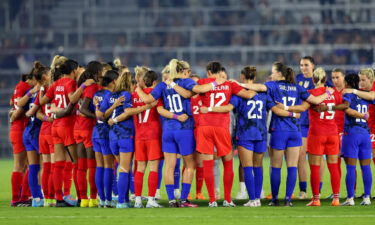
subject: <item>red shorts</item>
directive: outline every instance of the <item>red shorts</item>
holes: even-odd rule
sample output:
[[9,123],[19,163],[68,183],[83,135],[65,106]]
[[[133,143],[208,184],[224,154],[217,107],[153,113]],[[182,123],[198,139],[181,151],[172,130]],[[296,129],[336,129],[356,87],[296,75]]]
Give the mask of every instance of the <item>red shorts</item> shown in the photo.
[[54,151],[53,140],[52,135],[40,135],[39,138],[39,150],[41,154],[50,154],[54,153]]
[[73,144],[75,144],[73,133],[73,126],[68,126],[70,127],[52,127],[52,130],[53,144],[62,144],[65,146],[69,146]]
[[25,151],[25,147],[23,143],[23,131],[10,131],[9,137],[10,135],[10,141],[13,147],[13,154],[17,154],[22,152]]
[[196,147],[197,151],[203,154],[215,155],[214,154],[214,147],[216,147],[218,157],[224,156],[228,154],[232,151],[232,143],[230,133],[228,129],[220,127],[206,126],[198,126],[197,128],[196,139]]
[[158,160],[163,158],[163,154],[161,148],[161,141],[159,140],[136,140],[135,143],[135,159],[138,161],[147,161]]
[[319,136],[309,135],[307,139],[307,152],[314,155],[338,155],[340,151],[340,139],[338,135],[336,136]]
[[74,130],[74,138],[76,143],[83,143],[86,149],[87,148],[91,148],[93,146],[92,139],[92,131],[94,130]]

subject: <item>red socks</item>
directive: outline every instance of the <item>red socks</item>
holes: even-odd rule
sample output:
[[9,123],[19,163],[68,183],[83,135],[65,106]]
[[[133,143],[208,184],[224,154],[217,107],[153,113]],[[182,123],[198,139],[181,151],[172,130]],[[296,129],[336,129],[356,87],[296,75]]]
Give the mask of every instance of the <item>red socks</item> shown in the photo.
[[77,175],[78,167],[78,163],[74,163],[76,164],[73,164],[73,179],[76,192],[77,199],[81,199],[80,196],[78,185]]
[[205,181],[209,196],[209,199],[210,203],[216,201],[215,195],[214,184],[214,170],[213,172],[214,164],[214,160],[204,160],[203,163],[203,169],[204,177]]
[[62,191],[63,181],[61,178],[63,177],[64,173],[65,161],[56,161],[53,175],[53,180],[55,192],[56,200],[63,200],[63,193]]
[[158,183],[158,172],[152,171],[150,171],[148,178],[148,196],[153,197],[154,197],[157,189]]
[[339,172],[338,167],[336,163],[332,164],[328,163],[328,168],[330,173],[331,183],[333,194],[339,194],[340,188],[340,184],[341,176]]
[[140,196],[142,195],[143,181],[144,173],[137,171],[136,170],[134,177],[134,184],[135,192],[135,196]]
[[96,164],[96,160],[94,159],[87,159],[87,163],[89,171],[89,177],[90,191],[90,199],[96,199],[97,197],[97,188],[95,182]]
[[311,185],[312,191],[314,196],[318,196],[320,192],[319,190],[320,184],[320,166],[318,165],[310,165],[310,175]]
[[231,196],[232,187],[233,183],[234,176],[233,167],[233,160],[223,161],[224,171],[223,179],[224,185],[224,199],[228,202],[230,203],[232,201]]
[[79,193],[80,195],[80,199],[88,199],[87,192],[87,159],[85,158],[80,158],[79,157],[78,162],[77,178]]
[[20,200],[20,193],[22,185],[23,174],[20,172],[12,172],[11,178],[12,192],[12,202],[15,202]]
[[29,173],[28,169],[24,174],[23,176],[22,185],[21,197],[21,201],[27,201],[31,196],[31,195],[28,183],[28,171]]
[[72,171],[73,169],[72,162],[68,161],[70,162],[66,162],[63,171],[63,175],[60,177],[63,177],[64,181],[64,195],[70,195],[70,191],[72,182]]
[[196,170],[196,193],[201,193],[202,191],[203,182],[204,178],[203,171],[203,167],[197,167]]
[[49,199],[54,199],[55,197],[54,185],[53,181],[53,177],[55,165],[55,163],[51,163],[51,170],[50,175],[48,181],[48,195],[50,195],[46,197]]
[[42,188],[44,196],[49,196],[49,189],[48,187],[49,179],[51,172],[51,162],[45,162],[43,163],[42,172]]

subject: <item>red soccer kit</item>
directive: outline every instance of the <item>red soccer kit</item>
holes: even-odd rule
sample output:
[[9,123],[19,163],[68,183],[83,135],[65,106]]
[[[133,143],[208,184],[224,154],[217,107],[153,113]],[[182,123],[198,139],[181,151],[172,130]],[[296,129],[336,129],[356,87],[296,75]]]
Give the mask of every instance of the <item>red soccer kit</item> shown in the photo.
[[[52,99],[52,103],[53,103],[59,108],[63,109],[67,107],[69,103],[69,94],[75,91],[77,85],[75,80],[67,77],[64,77],[54,82],[46,94],[48,98]],[[52,132],[53,140],[54,144],[64,144],[65,146],[69,146],[75,143],[73,135],[73,130],[75,119],[74,113],[71,114],[64,117],[55,119],[52,126]]]
[[[134,116],[135,135],[135,159],[139,161],[148,161],[161,159],[163,156],[161,149],[161,129],[160,116],[157,111],[156,107],[148,109]],[[137,93],[133,91],[132,96],[133,108],[144,106],[145,104],[139,97]],[[142,90],[147,94],[151,93],[152,88],[146,88]]]
[[[23,144],[22,135],[23,137],[23,132],[27,124],[28,120],[27,116],[22,115],[21,117],[11,123],[10,130],[10,140],[13,147],[13,154],[17,154],[25,150],[25,148]],[[12,110],[14,111],[18,109],[17,103],[18,99],[19,98],[23,97],[30,88],[31,88],[28,83],[21,81],[16,85],[16,86],[13,94],[11,100],[12,98],[13,105]]]
[[[85,148],[89,148],[93,146],[92,141],[92,132],[96,122],[96,118],[89,118],[81,114],[80,113],[78,109],[75,123],[74,128],[74,136],[76,143],[83,143],[85,147]],[[91,102],[94,95],[100,89],[99,85],[95,84],[93,84],[85,88],[81,96],[80,102],[78,103],[79,107],[81,106],[81,102],[83,101],[85,97],[91,99]]]
[[[217,156],[224,156],[228,154],[232,149],[231,137],[229,132],[230,120],[230,113],[220,113],[208,112],[210,113],[200,114],[199,119],[197,131],[197,151],[204,154],[214,154],[214,145],[217,149]],[[209,107],[216,107],[225,105],[229,104],[232,95],[240,92],[243,88],[236,83],[227,81],[222,84],[217,86],[213,89],[205,93],[200,95],[202,106]],[[206,78],[204,79],[200,79],[197,83],[201,85],[213,82],[217,79],[213,78]]]
[[[339,139],[338,130],[335,118],[335,111],[317,112],[310,108],[309,111],[309,118],[310,124],[307,142],[307,150],[310,154],[319,155],[324,155],[322,154],[331,155],[339,155]],[[321,104],[324,104],[328,106],[332,106],[337,105],[342,103],[342,99],[340,95],[334,94],[322,102]],[[320,88],[309,90],[312,95],[317,96],[324,94],[326,90],[325,86]]]
[[[39,140],[39,149],[41,154],[50,154],[54,153],[53,145],[52,130],[52,123],[47,121],[43,121],[40,131]],[[47,103],[41,107],[42,112],[45,116],[50,117],[52,116],[51,111],[50,113],[51,108],[51,104]],[[40,106],[39,100],[40,96],[40,92],[39,92],[34,102],[35,105]],[[45,87],[45,91],[48,92],[49,87]]]
[[[372,145],[372,149],[375,149],[375,106],[372,104],[370,104],[369,107],[369,116],[368,125],[370,129],[371,139]],[[373,82],[373,85],[371,91],[375,92],[375,82]],[[373,157],[375,157],[374,155]]]

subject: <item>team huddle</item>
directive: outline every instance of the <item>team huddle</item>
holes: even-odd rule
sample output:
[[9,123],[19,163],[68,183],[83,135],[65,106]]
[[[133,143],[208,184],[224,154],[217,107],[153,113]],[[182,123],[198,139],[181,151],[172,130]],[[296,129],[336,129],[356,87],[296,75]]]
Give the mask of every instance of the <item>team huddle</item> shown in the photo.
[[[293,69],[280,62],[272,64],[272,74],[264,84],[256,83],[257,71],[254,66],[246,66],[241,70],[240,81],[228,80],[225,68],[218,62],[209,62],[206,67],[207,79],[192,74],[189,64],[185,61],[173,59],[163,68],[161,80],[156,72],[144,66],[136,67],[134,75],[116,59],[112,64],[93,61],[82,67],[75,61],[62,56],[55,56],[49,68],[36,61],[31,72],[22,76],[10,101],[12,108],[9,114],[11,123],[10,135],[14,156],[14,168],[11,179],[12,189],[12,206],[55,207],[159,208],[160,183],[163,176],[170,207],[199,207],[191,202],[190,191],[194,176],[196,180],[196,199],[205,199],[202,193],[203,182],[207,189],[210,207],[218,207],[219,191],[218,171],[219,159],[223,165],[224,207],[235,207],[231,194],[234,180],[233,161],[233,146],[237,146],[240,162],[241,179],[249,201],[243,206],[259,208],[263,184],[263,156],[268,149],[270,157],[270,206],[279,206],[279,189],[281,182],[281,167],[285,158],[287,167],[286,191],[284,201],[284,206],[292,206],[293,193],[299,176],[300,198],[306,197],[307,181],[306,152],[310,169],[310,181],[313,197],[307,206],[320,206],[320,192],[325,163],[329,169],[332,192],[332,206],[354,206],[357,159],[361,166],[364,188],[362,205],[369,205],[372,180],[371,167],[372,151],[375,147],[371,142],[375,129],[375,90],[373,86],[375,78],[373,69],[363,69],[357,74],[347,74],[341,69],[332,70],[332,84],[323,68],[314,68],[314,59],[308,56],[301,59],[300,66],[302,74],[295,76]],[[345,159],[347,200],[340,204],[341,156]],[[148,192],[146,197],[141,197],[145,172],[149,171],[147,181]],[[73,182],[77,197],[73,198],[70,191]],[[235,121],[235,131],[230,132],[231,122]],[[180,178],[180,161],[184,162]]]

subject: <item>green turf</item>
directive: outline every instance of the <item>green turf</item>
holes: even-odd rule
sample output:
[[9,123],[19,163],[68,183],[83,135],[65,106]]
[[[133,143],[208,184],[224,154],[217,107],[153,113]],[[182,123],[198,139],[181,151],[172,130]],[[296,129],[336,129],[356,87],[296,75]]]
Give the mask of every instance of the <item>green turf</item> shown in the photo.
[[[198,209],[170,209],[166,208],[160,209],[97,209],[87,208],[83,209],[79,208],[13,208],[9,207],[10,197],[10,177],[12,165],[12,161],[8,160],[0,160],[0,178],[1,182],[0,187],[0,224],[36,224],[40,225],[47,224],[101,224],[105,225],[114,224],[211,224],[313,224],[375,224],[375,206],[359,206],[360,200],[356,200],[357,206],[351,207],[329,207],[330,200],[322,200],[322,207],[311,208],[304,206],[309,200],[293,200],[294,207],[268,207],[266,200],[262,201],[264,206],[259,208],[246,208],[240,206],[247,201],[234,201],[239,207],[233,208],[225,208],[221,207],[212,209],[207,207],[207,201],[197,201],[200,206]],[[324,178],[324,183],[322,192],[322,196],[327,196],[330,192],[329,180],[327,172]],[[264,190],[269,194],[269,178],[267,169],[265,169]],[[283,175],[280,195],[283,196],[285,192],[285,169],[283,169]],[[238,190],[238,184],[237,169],[232,195],[234,196]],[[357,194],[362,194],[362,181],[358,180]],[[342,194],[346,195],[344,179],[342,179]],[[265,168],[268,168],[269,161],[265,159]],[[237,167],[239,159],[235,159],[235,166]],[[298,184],[294,195],[298,195]],[[164,190],[162,190],[162,197],[166,197]],[[160,202],[165,205],[168,203],[164,200]],[[192,190],[196,190],[193,185]],[[218,202],[221,204],[222,200]]]

